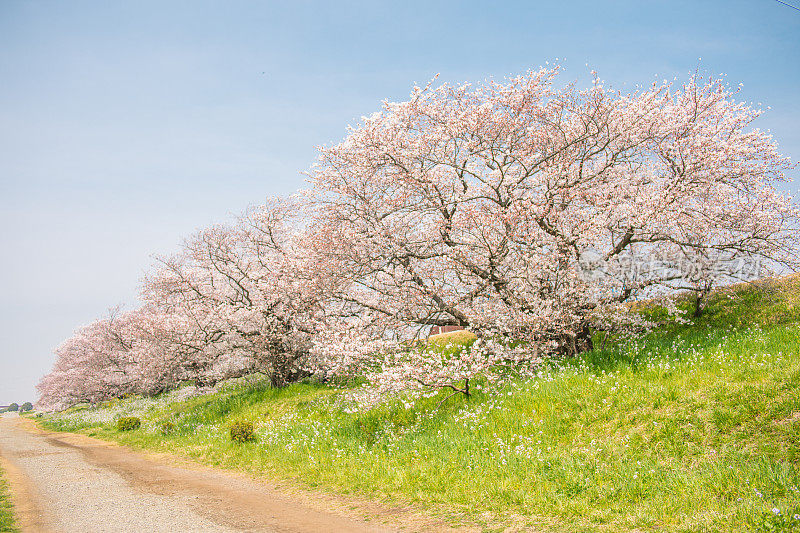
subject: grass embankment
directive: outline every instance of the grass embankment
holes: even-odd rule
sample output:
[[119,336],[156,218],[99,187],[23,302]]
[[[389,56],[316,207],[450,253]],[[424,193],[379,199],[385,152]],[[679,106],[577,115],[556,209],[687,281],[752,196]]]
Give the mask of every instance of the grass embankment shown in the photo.
[[[704,316],[691,325],[669,324],[641,338],[609,342],[576,359],[553,365],[535,380],[512,383],[499,390],[478,390],[472,398],[455,397],[434,412],[438,397],[408,403],[394,402],[367,412],[352,412],[340,403],[340,389],[302,383],[280,390],[239,385],[215,394],[178,401],[179,392],[160,399],[130,399],[104,409],[75,409],[46,419],[49,428],[80,431],[144,448],[177,452],[209,463],[277,477],[300,479],[309,485],[421,504],[456,519],[460,516],[499,529],[507,526],[555,531],[800,531],[800,277],[767,286],[729,289],[715,294]],[[232,444],[226,428],[233,420],[251,420],[257,429],[255,442]],[[142,417],[143,426],[134,432],[117,432],[112,420],[132,412]],[[159,427],[166,421],[174,423],[174,431],[165,437]]]
[[2,468],[0,468],[0,532],[15,532],[19,530],[16,527],[13,512],[13,508],[11,498],[7,481],[4,478],[4,474]]

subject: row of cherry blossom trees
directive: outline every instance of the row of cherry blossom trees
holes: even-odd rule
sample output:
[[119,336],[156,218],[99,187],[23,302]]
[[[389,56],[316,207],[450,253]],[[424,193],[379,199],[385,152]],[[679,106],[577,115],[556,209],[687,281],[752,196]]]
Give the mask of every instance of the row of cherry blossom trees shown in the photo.
[[[266,373],[277,387],[307,375],[361,374],[366,377],[365,402],[391,394],[446,388],[469,395],[469,380],[503,369],[522,368],[554,354],[571,355],[591,348],[593,331],[642,326],[626,304],[633,299],[669,295],[684,289],[696,291],[696,314],[714,285],[764,275],[771,267],[798,265],[798,208],[774,189],[792,166],[768,134],[751,126],[761,112],[736,100],[736,94],[719,81],[693,78],[679,87],[665,82],[624,94],[606,88],[597,78],[589,88],[556,86],[557,67],[530,72],[504,82],[416,87],[407,102],[390,103],[349,131],[343,143],[320,149],[319,161],[308,174],[310,187],[295,197],[254,208],[231,225],[210,227],[187,239],[177,255],[162,260],[143,282],[140,309],[118,312],[81,329],[56,350],[56,365],[40,384],[41,405],[54,408],[133,393],[155,394],[188,379],[207,384],[252,372]],[[466,327],[478,336],[474,345],[457,350],[432,350],[420,341],[431,325]]]

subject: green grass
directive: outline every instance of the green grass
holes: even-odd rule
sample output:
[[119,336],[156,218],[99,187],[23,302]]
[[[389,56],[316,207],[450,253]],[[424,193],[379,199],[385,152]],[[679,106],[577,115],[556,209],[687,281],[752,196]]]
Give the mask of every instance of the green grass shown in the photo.
[[12,503],[7,481],[4,479],[2,469],[0,469],[0,532],[14,532],[18,531],[15,525]]
[[[479,389],[472,398],[455,397],[435,411],[439,396],[406,403],[395,401],[366,412],[351,412],[340,389],[307,383],[278,390],[242,383],[216,394],[176,402],[173,396],[156,399],[129,399],[101,409],[78,409],[45,418],[45,424],[54,429],[75,430],[139,447],[180,453],[204,462],[279,478],[299,479],[307,485],[393,501],[417,503],[447,517],[482,523],[488,531],[512,527],[557,531],[800,531],[800,454],[800,278],[794,276],[774,285],[728,289],[714,295],[704,316],[690,325],[671,323],[637,339],[598,340],[596,349],[575,359],[552,364],[535,380],[508,383],[503,389]],[[238,444],[229,441],[228,426],[237,419],[255,423],[256,441]],[[124,433],[116,431],[113,419],[128,413],[142,417],[142,429]],[[173,422],[175,430],[165,437],[158,427],[165,421]],[[662,310],[643,306],[642,310],[658,318]]]

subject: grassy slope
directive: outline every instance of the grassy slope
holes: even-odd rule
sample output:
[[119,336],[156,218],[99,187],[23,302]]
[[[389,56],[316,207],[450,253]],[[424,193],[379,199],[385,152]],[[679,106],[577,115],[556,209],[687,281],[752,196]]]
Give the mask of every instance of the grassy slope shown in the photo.
[[12,504],[7,482],[3,477],[2,469],[0,469],[0,532],[13,532],[17,531],[14,520]]
[[[479,392],[470,400],[455,397],[434,413],[435,397],[404,406],[399,401],[362,414],[342,408],[337,389],[303,383],[279,391],[243,385],[214,395],[182,401],[133,399],[104,410],[74,410],[45,420],[51,428],[81,431],[145,448],[174,451],[211,463],[276,477],[297,478],[311,485],[426,505],[456,519],[460,516],[483,522],[489,528],[510,526],[558,531],[755,531],[800,531],[800,455],[800,278],[785,278],[780,285],[724,291],[715,295],[704,317],[691,326],[672,324],[636,340],[612,342],[571,362],[555,365],[535,381],[514,383],[501,390]],[[238,446],[229,442],[226,425],[241,418],[255,422],[258,440]],[[141,430],[121,434],[113,428],[112,418],[135,410],[144,420]],[[168,419],[178,428],[170,436],[161,436],[158,425]]]

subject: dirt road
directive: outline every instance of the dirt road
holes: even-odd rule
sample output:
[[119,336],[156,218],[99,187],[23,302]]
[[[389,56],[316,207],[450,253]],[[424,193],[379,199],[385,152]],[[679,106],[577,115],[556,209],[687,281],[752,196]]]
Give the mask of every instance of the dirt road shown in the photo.
[[70,532],[223,532],[246,531],[291,532],[364,532],[395,531],[393,527],[375,525],[346,516],[342,509],[332,510],[303,497],[285,492],[240,475],[194,465],[165,456],[156,457],[142,454],[123,447],[76,434],[47,432],[40,429],[30,420],[18,417],[0,417],[0,460],[9,480],[23,531]]

